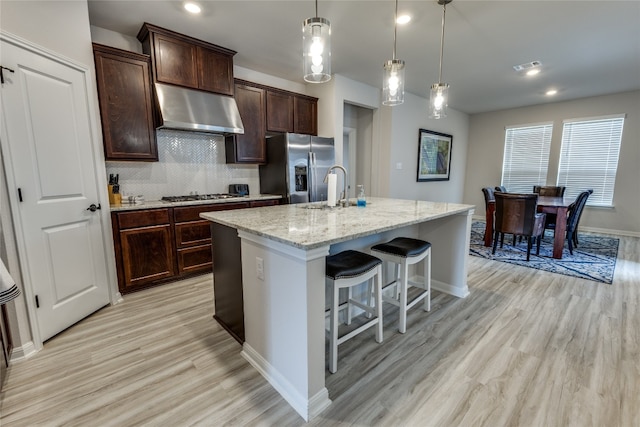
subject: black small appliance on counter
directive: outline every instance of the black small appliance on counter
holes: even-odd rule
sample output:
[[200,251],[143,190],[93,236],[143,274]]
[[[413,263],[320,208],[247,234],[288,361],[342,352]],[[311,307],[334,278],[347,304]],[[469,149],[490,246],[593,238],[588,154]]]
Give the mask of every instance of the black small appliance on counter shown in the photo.
[[249,194],[249,188],[248,184],[231,184],[230,183],[228,193],[237,196],[248,196]]

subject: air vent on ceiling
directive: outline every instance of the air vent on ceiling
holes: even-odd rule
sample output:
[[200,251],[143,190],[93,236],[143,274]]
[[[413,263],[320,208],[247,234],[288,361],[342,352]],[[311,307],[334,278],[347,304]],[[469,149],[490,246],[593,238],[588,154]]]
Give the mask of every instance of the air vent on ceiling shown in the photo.
[[534,61],[527,63],[513,66],[513,69],[518,72],[528,70],[532,68],[540,67],[542,65],[540,61]]

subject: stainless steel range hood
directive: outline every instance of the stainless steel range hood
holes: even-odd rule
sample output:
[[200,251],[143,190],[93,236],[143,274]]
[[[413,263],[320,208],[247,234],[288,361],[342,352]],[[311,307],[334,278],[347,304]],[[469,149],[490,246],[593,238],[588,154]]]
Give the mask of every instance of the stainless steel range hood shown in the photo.
[[221,134],[244,134],[244,128],[234,97],[227,96],[159,83],[155,83],[155,88],[162,121],[162,125],[157,128],[162,128]]

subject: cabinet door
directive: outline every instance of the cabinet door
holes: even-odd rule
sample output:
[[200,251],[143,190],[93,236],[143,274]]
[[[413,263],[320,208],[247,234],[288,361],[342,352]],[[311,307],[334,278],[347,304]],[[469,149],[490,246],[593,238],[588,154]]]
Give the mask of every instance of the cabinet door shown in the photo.
[[150,61],[148,56],[94,44],[94,53],[98,93],[102,125],[105,160],[128,160],[157,161],[158,157],[152,105],[152,96],[150,78]]
[[197,50],[198,58],[198,86],[200,89],[225,95],[233,96],[234,92],[233,79],[233,61],[231,56],[217,52],[213,50],[198,46]]
[[170,278],[176,274],[176,266],[172,241],[171,224],[129,229],[120,232],[120,239],[122,255],[122,262],[124,277],[124,292],[129,291],[133,288],[140,287],[158,280]]
[[235,98],[244,127],[244,134],[227,136],[225,140],[226,142],[226,155],[227,163],[266,163],[265,113],[265,93],[264,89],[243,85],[235,85]]
[[156,81],[194,88],[198,89],[197,60],[197,50],[196,46],[187,42],[160,34],[154,34],[155,72]]
[[266,93],[266,115],[267,131],[274,132],[294,132],[294,103],[292,95],[268,90]]
[[317,100],[296,96],[294,98],[294,132],[313,135],[317,135]]

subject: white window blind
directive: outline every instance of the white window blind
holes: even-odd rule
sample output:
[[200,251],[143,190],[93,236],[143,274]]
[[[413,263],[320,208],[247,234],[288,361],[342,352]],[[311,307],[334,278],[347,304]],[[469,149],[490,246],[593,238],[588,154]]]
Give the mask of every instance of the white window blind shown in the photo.
[[545,185],[546,182],[552,130],[552,122],[543,124],[506,128],[502,176],[501,183],[509,192],[532,193],[534,185]]
[[566,186],[565,197],[574,198],[581,192],[591,188],[595,192],[587,199],[587,205],[594,206],[612,206],[613,198],[624,120],[624,116],[611,116],[596,118],[564,121],[561,152],[558,172],[557,185]]

